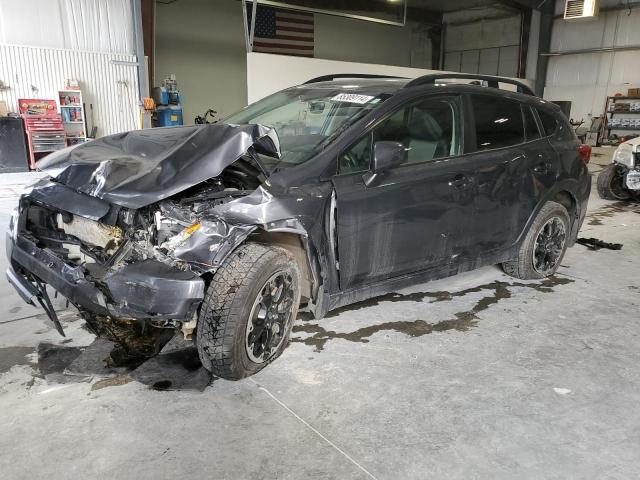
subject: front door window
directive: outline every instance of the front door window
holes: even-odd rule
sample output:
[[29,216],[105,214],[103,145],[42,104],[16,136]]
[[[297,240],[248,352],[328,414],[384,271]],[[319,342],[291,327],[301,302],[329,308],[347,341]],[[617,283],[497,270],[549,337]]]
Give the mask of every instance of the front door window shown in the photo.
[[339,163],[339,173],[348,173],[368,170],[373,150],[372,145],[377,141],[393,141],[403,144],[408,150],[408,163],[428,162],[457,155],[461,153],[462,144],[460,130],[460,98],[456,96],[429,96],[413,102],[398,110],[372,131],[362,137],[357,141],[340,156]]

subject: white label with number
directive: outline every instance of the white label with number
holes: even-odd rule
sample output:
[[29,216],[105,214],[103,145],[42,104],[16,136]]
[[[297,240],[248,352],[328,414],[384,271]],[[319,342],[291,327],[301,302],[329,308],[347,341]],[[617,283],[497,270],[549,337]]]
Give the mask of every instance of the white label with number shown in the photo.
[[338,102],[344,102],[360,104],[364,104],[375,98],[372,96],[357,94],[341,93],[331,98],[331,101]]

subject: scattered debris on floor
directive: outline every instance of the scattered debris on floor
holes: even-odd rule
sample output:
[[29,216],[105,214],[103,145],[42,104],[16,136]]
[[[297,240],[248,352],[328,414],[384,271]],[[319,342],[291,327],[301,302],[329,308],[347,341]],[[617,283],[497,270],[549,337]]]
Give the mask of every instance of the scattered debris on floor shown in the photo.
[[575,242],[587,247],[588,249],[596,251],[602,248],[613,250],[621,250],[624,244],[614,243],[609,243],[602,240],[591,237],[587,238],[578,238]]
[[567,395],[567,394],[571,393],[571,390],[566,388],[556,388],[554,387],[553,389],[555,393],[556,393],[560,395]]
[[91,390],[93,391],[108,387],[125,385],[133,380],[131,378],[125,375],[118,375],[118,376],[106,378],[98,381],[91,385]]

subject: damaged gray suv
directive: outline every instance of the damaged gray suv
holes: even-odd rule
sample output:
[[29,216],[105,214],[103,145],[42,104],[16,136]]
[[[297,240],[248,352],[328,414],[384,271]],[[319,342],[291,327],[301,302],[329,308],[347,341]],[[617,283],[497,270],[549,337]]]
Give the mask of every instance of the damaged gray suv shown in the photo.
[[176,332],[194,340],[203,365],[217,376],[236,380],[256,372],[276,358],[285,347],[299,308],[321,318],[330,310],[418,283],[491,264],[501,264],[508,274],[524,279],[541,278],[555,273],[567,247],[573,244],[585,215],[591,182],[587,171],[590,149],[580,144],[559,108],[537,97],[522,83],[495,77],[450,74],[425,76],[414,80],[353,75],[326,76],[269,96],[217,124],[154,129],[111,135],[46,157],[38,167],[50,175],[21,196],[8,232],[9,280],[26,302],[40,304],[63,334],[46,286],[68,298],[94,333],[118,343],[128,356],[153,356]]

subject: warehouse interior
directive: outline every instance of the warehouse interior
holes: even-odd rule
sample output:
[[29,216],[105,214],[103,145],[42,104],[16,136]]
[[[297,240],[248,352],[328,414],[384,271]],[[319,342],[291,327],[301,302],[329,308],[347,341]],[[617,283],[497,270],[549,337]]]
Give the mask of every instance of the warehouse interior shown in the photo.
[[[316,478],[391,479],[601,478],[628,479],[640,477],[639,289],[640,217],[640,1],[630,0],[77,0],[0,0],[0,222],[4,225],[2,266],[0,336],[0,466],[3,478],[165,478],[172,476],[236,479]],[[586,152],[586,199],[575,241],[548,277],[520,280],[497,265],[480,262],[433,279],[361,296],[341,286],[352,301],[334,301],[330,310],[316,307],[334,299],[314,298],[313,282],[328,281],[322,265],[333,261],[342,283],[359,254],[322,258],[318,275],[305,254],[314,234],[300,222],[271,222],[267,203],[275,199],[268,173],[245,206],[231,212],[239,220],[258,210],[265,243],[297,231],[303,239],[296,261],[306,263],[311,280],[300,295],[313,307],[296,311],[281,351],[265,368],[236,381],[212,373],[197,350],[199,308],[188,311],[194,322],[185,322],[142,361],[104,338],[87,319],[85,306],[35,274],[25,274],[34,291],[15,282],[16,252],[24,208],[62,201],[51,185],[72,185],[81,195],[73,214],[104,207],[102,218],[125,218],[126,212],[103,205],[105,184],[115,189],[137,177],[147,190],[127,194],[129,211],[146,208],[143,197],[164,187],[160,166],[136,168],[179,149],[176,132],[189,132],[185,145],[196,148],[202,133],[243,123],[241,153],[259,159],[282,153],[271,126],[239,121],[252,107],[308,82],[333,82],[346,90],[427,79],[434,88],[453,85],[502,90],[513,100],[531,91],[531,112],[556,108],[573,154]],[[366,225],[356,216],[340,224],[340,170],[334,176],[317,173],[323,185],[281,183],[293,200],[280,210],[309,209],[310,197],[328,202],[326,210],[311,213],[325,243],[356,242],[355,251],[385,240],[396,224]],[[457,227],[495,229],[481,214],[499,219],[507,201],[525,204],[528,191],[516,192],[489,206],[470,202]],[[400,189],[407,204],[400,225],[423,215],[435,223],[437,215],[418,213],[409,202],[430,196]],[[220,133],[220,154],[207,156],[204,171],[240,147]],[[357,182],[391,189],[373,165]],[[184,243],[201,225],[200,219],[180,219]],[[256,233],[227,225],[225,244]],[[512,165],[505,183],[514,185],[526,175]],[[309,102],[311,116],[337,97]],[[350,101],[374,107],[378,92]],[[385,219],[385,200],[373,198],[369,204]],[[532,112],[535,131],[544,137],[543,117]],[[59,162],[67,155],[81,167],[74,173]],[[152,293],[132,288],[129,310],[136,300]],[[51,216],[60,229],[66,212],[59,208]],[[580,201],[572,198],[563,203],[572,216]],[[166,334],[174,319],[156,316]],[[147,324],[131,314],[131,324],[145,332]],[[218,270],[210,269],[201,275],[208,286]],[[517,145],[512,163],[530,153]],[[154,248],[166,256],[172,238]],[[185,158],[170,171],[193,168]],[[536,180],[531,188],[536,195],[547,187]],[[345,225],[357,234],[333,234]],[[333,152],[324,143],[316,158]],[[393,251],[370,260],[382,264]],[[101,160],[94,173],[81,169]],[[65,275],[76,275],[76,268],[66,264]],[[159,211],[151,222],[160,231]],[[306,163],[296,167],[302,180]],[[110,259],[100,269],[116,268]]]

